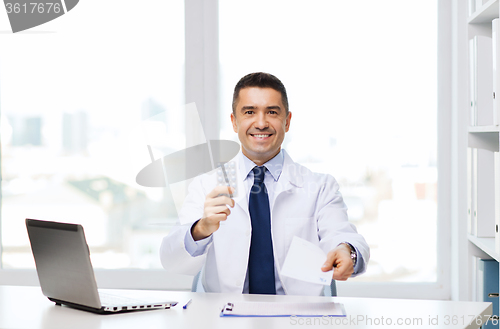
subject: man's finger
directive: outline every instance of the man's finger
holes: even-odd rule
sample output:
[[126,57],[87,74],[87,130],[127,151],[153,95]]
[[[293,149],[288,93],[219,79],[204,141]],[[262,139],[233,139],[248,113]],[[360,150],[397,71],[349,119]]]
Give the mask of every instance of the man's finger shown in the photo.
[[236,202],[232,199],[226,194],[223,194],[213,199],[215,205],[229,205],[230,207],[234,207],[235,203]]
[[340,270],[337,268],[334,272],[332,276],[332,279],[336,280],[343,281],[347,280],[352,274],[354,272],[350,271],[346,270],[347,269]]
[[323,272],[327,272],[333,269],[333,266],[335,262],[336,258],[334,253],[333,252],[329,252],[327,255],[327,258],[325,262],[322,266],[321,269]]
[[211,207],[207,216],[208,217],[215,214],[224,213],[229,216],[230,212],[229,208],[225,205],[221,205],[219,206]]
[[226,214],[224,215],[229,216],[231,212],[229,208],[225,205],[223,206],[221,206],[214,208],[216,214]]
[[349,259],[339,259],[339,261],[336,265],[336,269],[333,274],[332,277],[333,279],[338,280],[344,281],[346,280],[352,275],[353,271],[352,261]]
[[207,199],[205,203],[205,207],[223,206],[228,205],[232,207],[234,206],[234,201],[228,197],[226,196],[220,196],[215,198],[209,199]]
[[219,185],[221,186],[217,186],[211,191],[207,194],[207,198],[214,198],[221,194],[228,194],[228,190],[231,194],[232,193],[235,191],[234,188],[224,185]]
[[215,222],[225,221],[227,219],[227,215],[223,214],[216,214],[211,217]]

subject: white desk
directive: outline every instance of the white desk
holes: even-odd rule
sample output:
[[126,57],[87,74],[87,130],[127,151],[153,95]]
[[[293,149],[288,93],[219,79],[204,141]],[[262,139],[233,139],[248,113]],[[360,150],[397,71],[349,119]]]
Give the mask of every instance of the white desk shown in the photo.
[[[386,328],[479,328],[480,321],[485,321],[485,315],[491,314],[492,304],[490,303],[385,299],[369,298],[279,296],[219,294],[161,291],[147,292],[152,295],[179,301],[178,305],[168,310],[158,310],[108,315],[99,315],[62,306],[57,306],[42,295],[40,287],[0,286],[0,328],[83,328],[87,329],[98,328],[102,329],[115,328],[188,328],[192,329],[215,328],[255,328],[259,329],[276,328],[318,327],[329,328]],[[244,301],[272,301],[303,302],[324,301],[330,299],[344,304],[347,315],[343,324],[336,325],[341,318],[220,318],[220,311],[225,302]],[[181,306],[190,298],[194,299],[185,311]],[[478,325],[474,320],[469,327],[470,320],[478,315]],[[124,291],[113,290],[113,293],[119,293]],[[398,320],[404,323],[397,325]]]

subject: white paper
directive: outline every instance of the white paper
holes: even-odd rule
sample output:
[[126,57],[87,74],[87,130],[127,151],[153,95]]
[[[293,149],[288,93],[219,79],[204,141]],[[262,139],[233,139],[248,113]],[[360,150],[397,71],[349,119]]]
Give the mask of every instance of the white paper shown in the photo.
[[326,260],[327,256],[325,252],[317,246],[307,241],[296,236],[294,236],[283,266],[281,271],[281,275],[296,279],[303,281],[325,285],[330,285],[332,279],[333,271],[324,272],[320,269]]

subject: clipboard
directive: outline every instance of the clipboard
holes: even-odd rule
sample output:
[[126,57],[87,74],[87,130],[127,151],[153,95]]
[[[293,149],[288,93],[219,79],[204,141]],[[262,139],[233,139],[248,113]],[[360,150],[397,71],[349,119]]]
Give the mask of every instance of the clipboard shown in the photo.
[[260,302],[236,302],[232,303],[228,302],[223,307],[220,314],[220,317],[288,317],[292,316],[303,317],[346,317],[345,307],[342,303],[328,302],[300,303]]

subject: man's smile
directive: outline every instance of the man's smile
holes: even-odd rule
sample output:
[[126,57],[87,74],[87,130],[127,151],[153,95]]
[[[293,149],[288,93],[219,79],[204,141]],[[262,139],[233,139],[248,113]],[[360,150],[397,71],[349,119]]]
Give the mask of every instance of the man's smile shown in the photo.
[[253,137],[257,139],[266,139],[270,137],[271,136],[273,135],[271,134],[249,134]]

